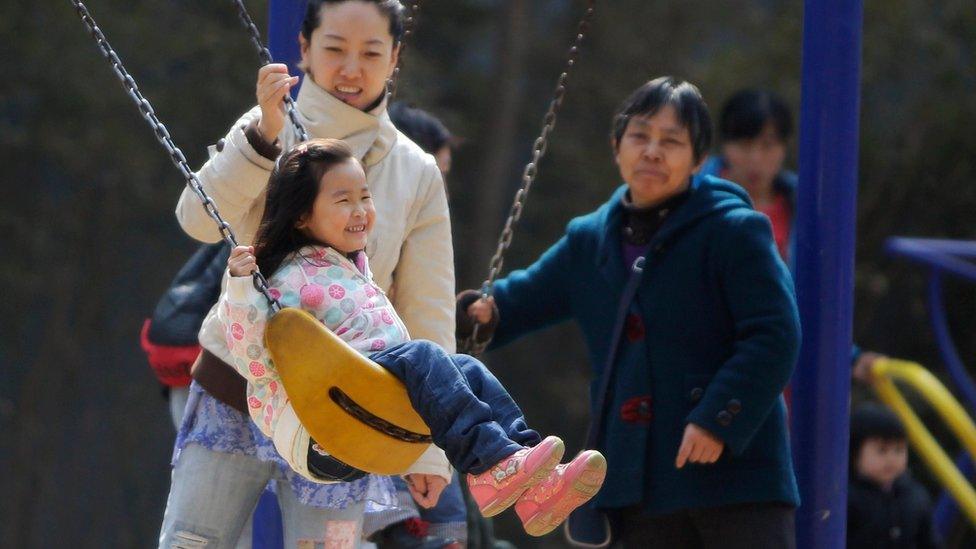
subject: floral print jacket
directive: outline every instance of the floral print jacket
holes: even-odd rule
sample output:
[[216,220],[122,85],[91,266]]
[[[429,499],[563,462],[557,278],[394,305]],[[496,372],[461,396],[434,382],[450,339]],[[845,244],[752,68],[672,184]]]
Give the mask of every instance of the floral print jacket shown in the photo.
[[[372,280],[365,253],[361,252],[350,258],[332,248],[323,246],[307,246],[285,259],[269,280],[271,291],[283,307],[300,307],[322,321],[327,327],[364,356],[410,340],[408,331],[387,297]],[[247,398],[248,408],[253,421],[265,435],[271,437],[281,413],[288,401],[278,373],[263,344],[265,326],[269,316],[269,307],[264,297],[254,289],[249,277],[231,277],[218,305],[218,314],[226,333],[227,344],[238,372],[248,380]]]

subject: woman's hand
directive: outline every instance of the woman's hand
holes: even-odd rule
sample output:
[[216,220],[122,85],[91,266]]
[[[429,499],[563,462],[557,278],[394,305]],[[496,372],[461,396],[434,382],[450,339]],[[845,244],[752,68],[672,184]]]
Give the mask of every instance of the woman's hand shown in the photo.
[[692,463],[709,464],[718,460],[724,448],[724,443],[706,430],[693,424],[688,424],[684,432],[683,438],[675,462],[676,468],[680,469],[688,462]]
[[256,91],[257,101],[261,109],[261,118],[258,124],[258,129],[268,143],[274,143],[285,124],[285,116],[283,102],[285,94],[289,92],[290,88],[299,81],[299,76],[289,76],[286,64],[276,63],[271,63],[260,68],[258,72]]
[[456,335],[459,345],[464,341],[470,338],[476,326],[478,327],[478,343],[485,343],[492,338],[499,321],[499,312],[493,297],[483,298],[481,292],[476,290],[463,290],[456,298]]
[[870,351],[864,351],[859,356],[852,370],[852,377],[856,380],[869,385],[873,380],[873,367],[878,359],[887,358],[885,355]]
[[437,503],[448,482],[444,478],[437,475],[423,474],[410,474],[405,477],[408,487],[409,492],[418,505],[426,509],[433,508]]
[[257,268],[256,259],[254,255],[254,248],[250,246],[237,246],[231,252],[228,261],[228,267],[231,276],[238,277],[250,276]]

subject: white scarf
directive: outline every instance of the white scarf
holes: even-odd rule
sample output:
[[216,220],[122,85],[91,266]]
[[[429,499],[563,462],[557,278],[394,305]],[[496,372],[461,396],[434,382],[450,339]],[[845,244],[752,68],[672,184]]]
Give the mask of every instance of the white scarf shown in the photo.
[[313,79],[305,75],[296,100],[296,107],[299,118],[304,125],[310,137],[342,139],[349,145],[356,157],[362,160],[367,167],[377,164],[389,153],[396,141],[397,131],[393,125],[386,110],[387,102],[385,96],[378,106],[368,112],[364,112],[341,101],[316,84]]

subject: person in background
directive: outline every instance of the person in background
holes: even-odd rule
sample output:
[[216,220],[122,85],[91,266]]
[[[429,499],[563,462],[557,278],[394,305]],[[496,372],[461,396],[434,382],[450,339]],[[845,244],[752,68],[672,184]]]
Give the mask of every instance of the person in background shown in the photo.
[[451,170],[452,162],[452,152],[457,140],[440,119],[425,110],[399,102],[395,102],[388,109],[391,120],[396,127],[425,151],[433,156],[440,171],[445,180]]
[[197,358],[201,350],[197,335],[205,317],[216,302],[220,292],[220,285],[229,253],[229,245],[221,243],[201,245],[180,270],[159,300],[151,317],[145,320],[140,335],[140,344],[168,402],[171,418],[177,430],[181,424],[191,382],[190,367]]
[[[743,89],[734,93],[723,105],[718,123],[719,153],[708,158],[698,173],[698,179],[710,174],[736,183],[747,191],[755,209],[769,218],[777,248],[783,258],[792,269],[793,261],[792,255],[796,210],[797,174],[785,167],[788,149],[795,128],[789,105],[773,91],[758,89]],[[854,346],[852,350],[853,378],[867,381],[870,369],[876,360],[884,355]]]
[[908,452],[905,428],[895,414],[885,407],[875,403],[866,403],[857,407],[852,414],[850,430],[850,480],[848,492],[848,513],[847,546],[851,549],[924,549],[942,547],[932,524],[932,504],[928,493],[907,471]]

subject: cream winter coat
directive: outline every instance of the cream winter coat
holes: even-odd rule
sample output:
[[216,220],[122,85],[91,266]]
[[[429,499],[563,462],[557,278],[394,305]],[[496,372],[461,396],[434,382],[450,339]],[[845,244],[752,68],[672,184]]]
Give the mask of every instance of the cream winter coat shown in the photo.
[[[393,304],[413,338],[433,340],[451,353],[455,349],[454,328],[455,295],[452,242],[448,207],[443,181],[433,158],[396,129],[387,115],[385,102],[371,112],[363,112],[336,99],[306,76],[296,99],[298,115],[311,137],[344,139],[365,165],[368,182],[377,212],[375,224],[366,249],[375,283],[392,297]],[[196,175],[241,244],[252,244],[264,210],[267,184],[274,162],[258,154],[245,138],[244,129],[252,120],[260,119],[260,107],[255,107],[243,115],[231,128],[220,151],[211,146],[210,158]],[[187,187],[180,197],[176,210],[177,219],[187,235],[204,242],[217,242],[220,238],[215,222],[208,216],[196,194]],[[233,363],[214,307],[204,321],[200,334],[200,345],[229,364]],[[433,447],[410,471],[443,475],[449,470],[443,452]],[[287,122],[278,138],[285,151],[297,143],[292,128]]]

